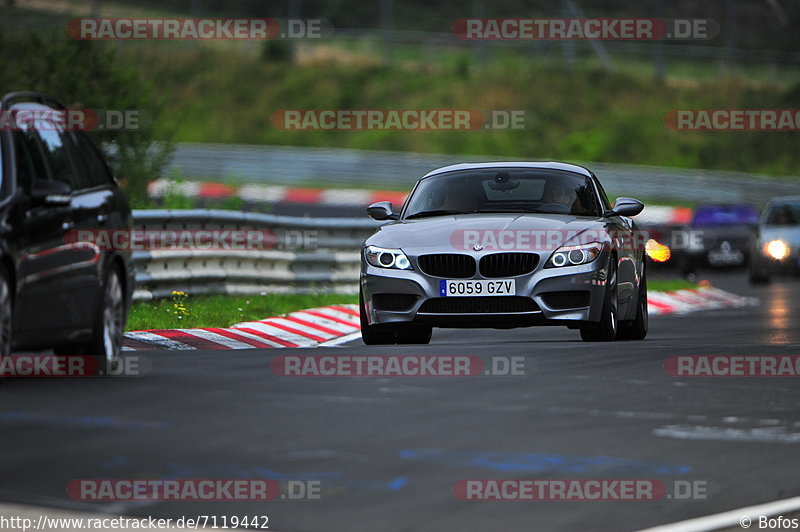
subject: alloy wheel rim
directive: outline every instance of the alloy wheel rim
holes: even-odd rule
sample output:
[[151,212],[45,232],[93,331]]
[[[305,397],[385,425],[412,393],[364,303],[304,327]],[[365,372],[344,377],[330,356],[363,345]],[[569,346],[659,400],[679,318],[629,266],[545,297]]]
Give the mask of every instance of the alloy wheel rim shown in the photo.
[[103,343],[104,357],[107,362],[118,356],[120,349],[120,335],[122,328],[122,290],[117,273],[112,273],[109,277],[106,289],[103,313]]
[[10,351],[11,321],[11,299],[7,283],[3,282],[0,282],[0,356],[4,355]]
[[611,277],[609,281],[610,285],[610,289],[609,293],[611,298],[610,305],[610,323],[613,334],[616,334],[617,330],[617,275],[616,268],[613,268]]

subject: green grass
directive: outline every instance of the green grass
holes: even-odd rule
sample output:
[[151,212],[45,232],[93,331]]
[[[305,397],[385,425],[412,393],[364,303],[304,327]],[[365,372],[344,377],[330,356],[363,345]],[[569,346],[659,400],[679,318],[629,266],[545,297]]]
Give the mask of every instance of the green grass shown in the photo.
[[130,310],[126,330],[140,330],[209,327],[227,327],[239,322],[258,320],[303,309],[338,304],[358,304],[358,295],[320,294],[297,295],[283,294],[270,294],[262,296],[177,296],[173,298],[155,301],[135,302]]
[[698,288],[698,284],[684,279],[666,279],[662,280],[652,279],[648,279],[647,283],[649,291],[673,291],[685,289],[694,289]]

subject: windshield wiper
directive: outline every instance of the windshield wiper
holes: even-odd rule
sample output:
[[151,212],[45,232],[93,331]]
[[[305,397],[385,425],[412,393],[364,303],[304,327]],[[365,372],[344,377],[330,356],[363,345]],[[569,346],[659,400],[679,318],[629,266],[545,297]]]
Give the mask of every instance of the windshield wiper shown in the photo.
[[474,211],[477,213],[512,213],[516,212],[533,213],[541,213],[546,212],[537,209],[520,207],[511,207],[507,209],[498,208],[492,209],[481,209]]
[[407,219],[426,217],[433,216],[451,215],[458,214],[468,214],[462,211],[448,210],[431,210],[429,211],[423,211],[412,214],[405,217]]

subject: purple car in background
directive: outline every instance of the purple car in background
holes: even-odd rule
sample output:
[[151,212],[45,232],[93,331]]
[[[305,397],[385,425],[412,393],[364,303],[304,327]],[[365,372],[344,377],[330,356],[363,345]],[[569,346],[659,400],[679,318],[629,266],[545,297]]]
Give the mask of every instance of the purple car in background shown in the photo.
[[759,219],[759,212],[755,206],[747,204],[704,204],[696,208],[681,249],[675,250],[680,268],[684,274],[692,273],[699,267],[722,268],[744,267],[748,260],[749,239]]

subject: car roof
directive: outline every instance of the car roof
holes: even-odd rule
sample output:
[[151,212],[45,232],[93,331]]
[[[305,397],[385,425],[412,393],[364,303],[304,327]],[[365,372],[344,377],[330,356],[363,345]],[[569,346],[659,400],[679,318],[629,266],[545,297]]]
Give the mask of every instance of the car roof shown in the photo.
[[800,202],[800,196],[794,195],[796,196],[785,196],[775,197],[771,198],[770,203],[793,202]]
[[549,162],[497,162],[475,163],[461,163],[447,166],[436,169],[423,176],[423,179],[432,176],[444,173],[463,170],[470,170],[500,168],[525,168],[551,170],[558,170],[572,172],[588,177],[592,177],[592,173],[587,169],[581,166],[568,163],[556,162],[551,161]]

